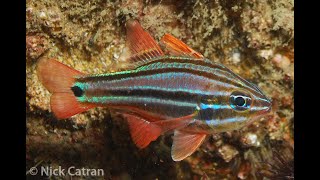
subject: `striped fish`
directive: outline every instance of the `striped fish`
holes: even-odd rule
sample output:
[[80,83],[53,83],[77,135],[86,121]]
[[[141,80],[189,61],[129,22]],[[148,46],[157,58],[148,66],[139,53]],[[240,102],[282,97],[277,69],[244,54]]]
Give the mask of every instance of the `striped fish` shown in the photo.
[[37,66],[38,77],[46,88],[52,93],[50,104],[52,112],[59,119],[64,119],[98,106],[108,107],[121,112],[128,122],[132,139],[139,148],[145,148],[162,134],[169,131],[174,131],[171,156],[174,161],[180,161],[192,154],[201,144],[208,134],[230,131],[239,129],[270,111],[271,102],[258,87],[237,75],[223,65],[210,61],[170,34],[166,34],[161,40],[162,49],[155,41],[141,26],[137,21],[132,20],[127,22],[127,47],[130,53],[128,60],[131,64],[128,70],[118,72],[94,75],[88,75],[73,69],[53,59],[41,59]]

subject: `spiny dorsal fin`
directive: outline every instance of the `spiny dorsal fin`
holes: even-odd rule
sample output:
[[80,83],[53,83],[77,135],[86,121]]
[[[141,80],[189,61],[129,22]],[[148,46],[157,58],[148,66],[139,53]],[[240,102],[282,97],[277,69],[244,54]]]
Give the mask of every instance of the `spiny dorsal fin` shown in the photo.
[[164,54],[160,47],[159,46],[156,42],[151,36],[150,34],[143,29],[137,20],[130,20],[126,23],[127,33],[127,46],[129,49],[131,54],[130,55],[129,61],[134,62],[135,62],[139,65],[146,63],[149,60],[156,57],[163,56]]
[[197,52],[180,40],[169,34],[165,34],[160,41],[162,41],[161,42],[169,52],[171,55],[182,56],[197,58],[204,58],[203,55]]
[[175,130],[173,138],[173,142],[171,152],[172,159],[175,161],[180,161],[191,155],[202,143],[206,136],[206,134],[190,134],[179,130]]

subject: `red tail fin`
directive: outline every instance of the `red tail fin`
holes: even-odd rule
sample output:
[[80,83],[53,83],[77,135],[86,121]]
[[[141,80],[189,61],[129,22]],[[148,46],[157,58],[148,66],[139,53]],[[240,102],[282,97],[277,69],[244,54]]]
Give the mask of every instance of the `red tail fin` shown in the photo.
[[71,92],[71,89],[70,89],[74,82],[74,77],[83,75],[84,74],[63,64],[53,59],[41,59],[37,65],[37,71],[38,77],[44,86],[52,93],[62,93],[62,92],[66,93]]
[[94,107],[96,107],[92,104],[89,104],[87,105],[79,103],[73,93],[54,93],[51,97],[50,104],[52,112],[53,112],[58,119],[63,119],[68,118],[76,114],[78,114]]
[[76,97],[71,89],[74,84],[76,75],[77,76],[85,75],[84,74],[61,63],[55,60],[51,59],[41,59],[37,66],[37,73],[39,79],[42,83],[52,94],[50,105],[51,105],[51,109],[55,115],[58,119],[62,119],[70,117],[74,115],[82,112],[94,107],[92,104],[88,105],[78,102]]

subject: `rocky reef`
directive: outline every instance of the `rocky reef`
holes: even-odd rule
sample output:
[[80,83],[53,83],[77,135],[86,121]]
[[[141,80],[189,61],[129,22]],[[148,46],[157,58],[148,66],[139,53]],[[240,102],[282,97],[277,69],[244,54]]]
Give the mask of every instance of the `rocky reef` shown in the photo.
[[[33,167],[49,166],[54,168],[60,166],[66,168],[72,166],[79,168],[104,169],[104,176],[97,177],[59,177],[64,179],[210,179],[293,179],[293,157],[294,101],[293,97],[294,63],[294,7],[293,0],[257,1],[241,0],[237,1],[209,0],[132,0],[126,1],[114,0],[110,1],[98,0],[26,0],[26,116],[27,130],[26,134],[27,162],[26,169]],[[39,82],[35,69],[37,62],[40,58],[53,58],[78,70],[87,73],[101,73],[117,71],[123,67],[119,57],[125,45],[125,21],[130,18],[138,19],[144,28],[158,41],[166,32],[172,34],[213,61],[224,64],[238,74],[256,84],[273,100],[272,114],[239,131],[215,134],[206,139],[205,143],[191,156],[180,162],[171,161],[170,152],[172,140],[170,133],[162,136],[145,149],[139,150],[131,140],[127,124],[121,115],[106,108],[96,108],[64,120],[57,120],[51,112],[49,102],[50,94]],[[44,178],[39,175],[34,176],[27,171],[27,178]]]

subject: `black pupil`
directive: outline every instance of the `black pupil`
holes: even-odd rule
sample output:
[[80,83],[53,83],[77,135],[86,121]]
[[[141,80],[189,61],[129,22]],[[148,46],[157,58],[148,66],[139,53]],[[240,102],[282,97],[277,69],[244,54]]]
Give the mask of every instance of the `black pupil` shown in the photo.
[[76,97],[81,97],[83,94],[84,93],[82,89],[81,88],[77,86],[73,86],[72,88],[71,86],[71,89]]
[[242,97],[236,97],[235,100],[235,104],[238,106],[244,106],[245,104],[245,99]]
[[250,108],[251,104],[252,104],[252,100],[249,95],[246,94],[242,92],[236,91],[230,95],[230,97],[229,101],[232,108],[237,111],[244,111]]

